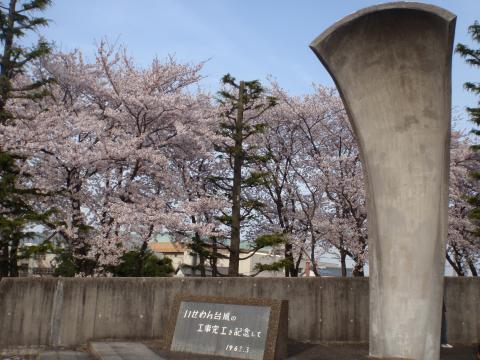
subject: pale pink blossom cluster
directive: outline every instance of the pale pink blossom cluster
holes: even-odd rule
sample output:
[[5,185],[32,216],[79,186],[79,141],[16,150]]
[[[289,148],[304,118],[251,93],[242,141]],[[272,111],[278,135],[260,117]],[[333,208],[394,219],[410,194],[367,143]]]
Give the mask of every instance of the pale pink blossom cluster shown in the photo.
[[301,97],[291,96],[273,81],[271,93],[279,99],[279,104],[266,114],[269,130],[262,138],[262,144],[272,156],[268,162],[260,165],[260,169],[269,173],[271,180],[260,197],[269,205],[262,210],[264,217],[263,226],[270,230],[282,231],[289,238],[286,253],[294,263],[293,272],[297,271],[302,259],[307,259],[314,263],[325,253],[330,252],[340,257],[345,269],[346,256],[351,257],[357,265],[357,272],[361,273],[367,257],[366,211],[362,169],[356,144],[340,99],[334,90],[316,85],[312,94]]
[[[368,260],[368,243],[366,197],[363,172],[358,147],[341,102],[334,90],[316,85],[312,94],[302,97],[290,95],[274,82],[272,86],[273,93],[279,100],[279,105],[266,114],[269,130],[261,139],[262,146],[272,155],[269,161],[258,166],[270,175],[270,181],[261,193],[254,193],[251,197],[259,197],[268,205],[260,211],[264,217],[256,224],[265,231],[273,231],[285,233],[289,242],[285,254],[290,256],[295,266],[299,266],[302,258],[308,258],[312,264],[327,252],[338,257],[345,272],[347,257],[354,261],[353,275],[361,275]],[[478,155],[473,152],[468,137],[452,132],[448,245],[446,258],[459,274],[476,274],[480,253],[480,243],[478,237],[472,234],[475,227],[469,215],[472,207],[468,202],[468,195],[474,194],[479,182],[470,176],[471,172],[479,169]]]
[[[47,86],[51,95],[39,100],[11,99],[8,106],[17,121],[0,127],[0,140],[5,149],[21,156],[19,163],[22,172],[31,175],[23,186],[33,186],[48,194],[38,206],[57,210],[45,226],[60,234],[76,259],[93,260],[97,265],[94,275],[105,275],[108,266],[117,264],[123,252],[135,248],[143,248],[159,233],[167,231],[177,240],[191,242],[194,234],[201,239],[214,238],[228,246],[229,229],[218,218],[231,212],[231,199],[211,183],[212,176],[232,176],[228,159],[220,157],[213,145],[232,146],[232,141],[217,132],[224,108],[213,101],[214,97],[200,90],[202,64],[180,64],[173,57],[162,61],[155,59],[148,67],[140,67],[128,56],[125,49],[112,47],[102,41],[93,62],[86,61],[81,52],[57,53],[42,60],[31,72],[15,80],[22,86],[39,77],[50,77],[56,79]],[[285,237],[284,253],[291,261],[289,275],[298,276],[303,260],[317,261],[322,254],[331,253],[338,257],[345,272],[347,257],[354,261],[354,275],[361,275],[368,256],[367,214],[363,173],[358,148],[341,101],[334,89],[316,85],[310,95],[292,96],[272,80],[267,92],[278,99],[278,104],[256,118],[253,110],[246,110],[245,118],[254,117],[250,126],[266,124],[265,132],[254,133],[245,140],[245,149],[263,155],[264,159],[244,168],[244,177],[255,172],[267,175],[264,185],[243,189],[243,199],[263,203],[242,222],[242,239],[247,244],[262,234],[281,233]],[[479,168],[478,155],[472,152],[468,138],[454,132],[452,141],[447,259],[458,273],[473,272],[479,260],[480,248],[479,239],[471,234],[475,225],[468,216],[472,208],[466,197],[475,193],[478,183],[468,173]]]
[[95,260],[99,269],[116,263],[124,251],[152,240],[156,233],[164,229],[183,232],[195,230],[207,234],[215,233],[215,224],[205,222],[193,224],[190,217],[200,209],[213,208],[217,205],[213,198],[204,198],[196,191],[191,199],[183,196],[184,189],[180,186],[181,176],[173,160],[180,159],[187,161],[198,158],[209,151],[208,139],[214,135],[210,128],[210,96],[197,89],[202,65],[179,64],[173,57],[163,61],[156,59],[147,68],[137,66],[125,51],[102,42],[99,46],[94,63],[86,62],[81,52],[57,53],[43,60],[34,71],[38,74],[56,79],[49,86],[50,95],[40,101],[12,100],[8,108],[16,117],[16,122],[0,128],[0,136],[5,148],[28,159],[22,164],[24,171],[30,173],[34,186],[54,195],[45,198],[45,207],[54,207],[56,211],[47,226],[63,236],[76,257]]
[[480,159],[477,154],[471,148],[471,140],[466,136],[458,132],[452,132],[452,143],[450,155],[450,175],[449,198],[449,217],[447,247],[446,257],[448,262],[458,275],[478,275],[477,265],[480,260],[480,239],[475,233],[477,224],[471,219],[470,214],[473,208],[469,201],[469,197],[473,196],[478,190],[479,181],[472,176],[472,172],[478,172],[480,169]]

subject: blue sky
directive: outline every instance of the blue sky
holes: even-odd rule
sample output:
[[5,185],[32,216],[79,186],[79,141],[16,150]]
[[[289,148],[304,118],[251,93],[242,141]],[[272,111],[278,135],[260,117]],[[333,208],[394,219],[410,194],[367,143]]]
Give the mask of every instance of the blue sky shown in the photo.
[[[346,15],[367,6],[378,4],[382,1],[360,0],[289,0],[137,0],[54,0],[53,4],[44,15],[52,21],[49,27],[40,31],[44,36],[65,51],[78,48],[91,57],[98,42],[104,38],[126,46],[130,54],[138,63],[146,65],[156,56],[163,58],[172,53],[180,61],[193,63],[208,60],[203,71],[203,86],[213,92],[217,90],[220,77],[229,72],[238,79],[250,80],[257,79],[263,80],[270,74],[287,90],[298,95],[310,92],[312,82],[333,86],[331,78],[308,47],[309,43],[326,28]],[[480,0],[432,0],[427,2],[445,8],[457,15],[456,42],[472,44],[467,33],[467,27],[480,17]],[[475,97],[463,90],[462,84],[466,81],[480,81],[480,71],[469,68],[458,55],[454,55],[453,67],[452,98],[453,106],[460,109],[476,103]],[[470,128],[471,124],[464,122],[459,127]]]

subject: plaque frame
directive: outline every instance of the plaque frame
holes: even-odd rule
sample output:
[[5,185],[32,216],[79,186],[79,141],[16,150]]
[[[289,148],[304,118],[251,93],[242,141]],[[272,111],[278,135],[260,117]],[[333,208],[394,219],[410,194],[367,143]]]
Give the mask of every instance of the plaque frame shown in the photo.
[[[284,300],[255,298],[238,298],[215,296],[209,296],[186,294],[177,294],[174,300],[167,326],[165,340],[166,348],[171,352],[172,343],[181,302],[203,302],[225,304],[261,306],[265,306],[270,308],[270,314],[268,322],[266,339],[263,360],[278,360],[285,359],[287,355],[288,327],[288,301]],[[208,355],[215,359],[227,359],[222,356]],[[205,356],[202,352],[197,354]]]

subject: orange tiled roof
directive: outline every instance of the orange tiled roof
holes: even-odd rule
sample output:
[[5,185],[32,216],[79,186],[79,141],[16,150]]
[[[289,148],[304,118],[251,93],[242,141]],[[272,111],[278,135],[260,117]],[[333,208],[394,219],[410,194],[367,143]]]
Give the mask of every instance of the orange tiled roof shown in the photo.
[[151,250],[155,252],[168,253],[182,253],[186,250],[186,246],[182,244],[178,243],[167,242],[164,242],[160,243],[150,243],[149,246]]

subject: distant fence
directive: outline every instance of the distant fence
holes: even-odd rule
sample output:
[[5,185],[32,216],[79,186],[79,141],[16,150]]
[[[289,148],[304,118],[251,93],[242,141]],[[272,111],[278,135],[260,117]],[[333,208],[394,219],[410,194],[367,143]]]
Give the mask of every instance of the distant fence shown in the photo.
[[[183,293],[235,297],[246,297],[284,299],[289,300],[289,338],[307,342],[368,342],[368,278],[182,278],[61,278],[30,278],[4,279],[0,281],[0,349],[45,346],[75,346],[82,345],[93,339],[157,339],[163,337],[175,294]],[[446,298],[449,342],[470,344],[480,341],[480,278],[446,278]]]

